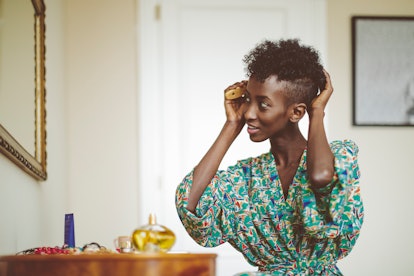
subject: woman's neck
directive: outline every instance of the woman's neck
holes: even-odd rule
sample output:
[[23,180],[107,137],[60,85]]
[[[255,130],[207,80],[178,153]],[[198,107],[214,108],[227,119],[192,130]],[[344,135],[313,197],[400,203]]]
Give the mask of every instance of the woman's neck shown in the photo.
[[304,150],[306,149],[307,143],[306,139],[303,136],[300,131],[296,132],[290,134],[292,135],[288,135],[272,138],[270,139],[271,151],[276,161],[276,165],[284,167],[298,164],[302,155]]

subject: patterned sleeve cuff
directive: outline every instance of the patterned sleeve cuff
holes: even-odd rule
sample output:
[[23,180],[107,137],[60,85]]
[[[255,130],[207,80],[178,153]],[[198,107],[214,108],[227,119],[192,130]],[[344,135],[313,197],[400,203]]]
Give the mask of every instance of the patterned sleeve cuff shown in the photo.
[[220,201],[217,197],[218,194],[214,179],[206,189],[199,202],[194,213],[190,212],[187,208],[189,192],[192,184],[192,172],[190,172],[179,185],[176,192],[176,206],[178,214],[183,225],[190,236],[199,244],[206,247],[214,247],[220,245],[228,240],[228,235],[232,233],[229,222],[229,216],[226,211],[222,208]]

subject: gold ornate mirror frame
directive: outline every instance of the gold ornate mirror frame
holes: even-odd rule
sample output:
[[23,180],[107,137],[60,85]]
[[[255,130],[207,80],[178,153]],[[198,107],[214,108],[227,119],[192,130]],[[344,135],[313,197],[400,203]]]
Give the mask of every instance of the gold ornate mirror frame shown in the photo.
[[34,155],[30,154],[0,123],[0,152],[2,153],[26,172],[38,180],[47,180],[46,163],[46,131],[45,90],[45,6],[43,0],[32,0],[34,11],[34,17],[35,21],[34,25],[35,51],[35,122],[35,151]]

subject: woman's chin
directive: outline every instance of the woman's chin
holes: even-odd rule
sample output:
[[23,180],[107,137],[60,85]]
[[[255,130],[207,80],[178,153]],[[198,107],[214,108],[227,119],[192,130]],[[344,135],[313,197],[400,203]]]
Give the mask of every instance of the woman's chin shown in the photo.
[[250,135],[250,140],[253,142],[257,143],[262,142],[268,139],[266,138],[260,137],[252,135]]

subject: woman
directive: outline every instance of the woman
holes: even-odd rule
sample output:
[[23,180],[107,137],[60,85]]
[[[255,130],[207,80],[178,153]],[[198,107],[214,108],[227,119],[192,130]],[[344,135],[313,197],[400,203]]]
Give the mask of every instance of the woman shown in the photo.
[[[187,175],[177,188],[176,203],[179,216],[188,233],[199,244],[206,247],[213,247],[228,242],[236,249],[241,252],[249,263],[257,267],[261,275],[342,275],[335,263],[350,252],[359,234],[363,220],[363,209],[359,187],[359,169],[357,161],[358,147],[350,140],[328,142],[323,123],[324,111],[333,90],[329,76],[320,63],[318,54],[313,48],[299,44],[299,40],[281,40],[276,42],[264,41],[243,58],[247,68],[248,81],[239,82],[229,87],[225,92],[239,87],[244,90],[243,96],[235,99],[225,99],[226,122],[216,140],[197,166]],[[259,156],[241,160],[226,170],[219,170],[219,166],[225,154],[245,125],[252,142],[270,141],[270,151]],[[301,133],[298,124],[307,112],[309,117],[308,140]]]

